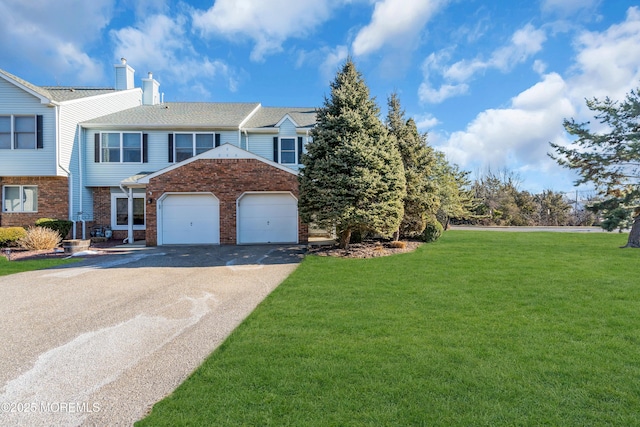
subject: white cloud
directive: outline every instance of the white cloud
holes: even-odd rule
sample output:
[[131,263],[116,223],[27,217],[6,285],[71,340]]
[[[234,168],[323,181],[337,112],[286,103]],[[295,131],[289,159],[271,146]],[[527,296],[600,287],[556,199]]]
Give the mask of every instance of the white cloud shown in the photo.
[[163,79],[169,79],[191,88],[205,97],[211,95],[202,81],[218,78],[224,79],[230,91],[236,91],[238,84],[238,79],[224,61],[209,58],[195,51],[187,36],[187,18],[178,14],[174,19],[164,15],[153,15],[138,23],[136,27],[129,27],[118,30],[111,33],[116,45],[116,57],[124,56],[129,59],[134,68],[139,65],[147,67],[144,71],[153,71],[157,76],[161,75]]
[[[547,154],[550,150],[549,141],[565,146],[571,143],[562,126],[563,119],[573,117],[580,121],[591,120],[593,113],[586,109],[584,99],[594,97],[620,99],[632,89],[638,87],[640,74],[640,8],[633,7],[628,9],[626,19],[600,32],[583,32],[575,36],[574,46],[577,51],[569,75],[564,78],[557,73],[552,72],[542,75],[542,80],[513,98],[507,108],[486,110],[478,114],[465,130],[446,135],[437,135],[438,148],[445,152],[450,160],[467,169],[499,168],[508,166],[533,178],[538,184],[545,183],[538,191],[544,188],[567,188],[575,177],[571,178],[572,174],[558,166]],[[536,60],[533,66],[538,73],[543,73],[547,65]],[[535,51],[538,43],[527,43],[529,51]]]
[[448,1],[442,0],[414,0],[410,2],[403,0],[381,0],[376,2],[371,22],[359,31],[352,44],[352,48],[355,55],[365,55],[376,51],[388,44],[398,47],[407,46],[422,29],[425,25]]
[[0,39],[4,41],[3,51],[8,55],[27,61],[32,61],[33,65],[47,69],[61,84],[65,84],[67,79],[75,84],[99,81],[102,77],[102,70],[99,62],[84,53],[87,46],[101,37],[102,31],[108,24],[111,18],[115,0],[97,0],[89,2],[70,0],[49,1],[35,0],[27,2],[20,0],[3,0],[0,4]]
[[[446,65],[452,54],[450,49],[430,54],[425,60],[423,64],[424,81],[419,88],[419,97],[422,102],[439,103],[451,97],[466,93],[468,89],[468,82],[478,73],[490,69],[497,69],[503,72],[507,72],[517,65],[524,62],[541,50],[543,44],[546,40],[546,35],[544,31],[527,24],[513,34],[509,43],[494,50],[488,59],[478,57],[471,60],[461,60],[450,65]],[[436,90],[431,82],[433,75],[443,78],[443,82]]]
[[246,38],[252,40],[255,44],[250,56],[252,61],[263,61],[264,57],[282,51],[282,44],[290,37],[304,37],[329,18],[332,10],[338,2],[337,0],[273,0],[268,2],[261,0],[217,0],[211,8],[204,12],[200,11],[194,12],[192,17],[194,28],[206,35],[218,34],[232,40]]
[[347,59],[348,55],[348,50],[347,46],[338,46],[332,50],[327,53],[325,59],[320,67],[320,72],[322,77],[324,81],[328,82],[332,81],[339,69],[342,64]]
[[531,168],[540,169],[548,168],[552,162],[546,155],[549,150],[548,142],[564,138],[561,125],[563,118],[571,116],[575,111],[568,95],[566,83],[557,73],[551,73],[544,76],[542,81],[513,98],[509,108],[486,110],[477,115],[464,131],[455,132],[438,148],[445,152],[452,161],[464,167],[474,166],[478,168],[490,167],[496,169],[509,165],[515,165],[519,168]]
[[419,131],[423,132],[431,129],[438,125],[441,122],[436,118],[432,114],[420,114],[415,117],[416,125]]
[[613,99],[621,99],[625,94],[639,85],[640,79],[640,18],[640,10],[637,6],[628,9],[626,19],[622,23],[613,25],[603,32],[583,32],[577,39],[575,47],[579,50],[573,70],[574,75],[571,80],[574,97],[582,99],[596,97],[602,98],[608,96]]

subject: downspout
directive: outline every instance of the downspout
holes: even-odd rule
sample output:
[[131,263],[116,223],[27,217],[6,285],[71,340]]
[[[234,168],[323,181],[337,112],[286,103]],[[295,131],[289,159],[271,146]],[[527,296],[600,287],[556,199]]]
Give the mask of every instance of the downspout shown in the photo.
[[133,189],[131,188],[127,191],[121,183],[119,186],[122,192],[127,196],[128,202],[128,236],[123,241],[123,243],[134,244],[133,229]]
[[[82,154],[84,145],[82,141],[82,129],[80,125],[78,125],[78,132],[77,139],[78,143],[79,173],[79,207],[80,211],[78,213],[79,218],[82,224],[82,240],[86,239],[86,222],[84,218],[83,209],[83,171]],[[76,232],[75,227],[74,228],[74,240]]]
[[[56,131],[56,144],[57,160],[58,166],[61,170],[67,174],[68,180],[68,212],[69,210],[68,216],[72,223],[72,227],[74,231],[73,236],[75,239],[75,234],[76,222],[73,218],[73,177],[70,171],[62,165],[60,153],[61,152],[60,139],[60,112],[59,110],[60,106],[56,104],[55,108],[56,126],[55,125]],[[61,237],[66,238],[66,235]]]
[[248,133],[246,129],[243,130],[245,135],[246,145],[245,147],[246,151],[250,151],[249,148],[249,140]]

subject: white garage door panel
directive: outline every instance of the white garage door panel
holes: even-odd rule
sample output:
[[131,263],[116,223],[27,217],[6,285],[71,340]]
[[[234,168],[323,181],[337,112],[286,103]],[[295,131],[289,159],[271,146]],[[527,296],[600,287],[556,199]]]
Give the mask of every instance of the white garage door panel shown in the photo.
[[168,195],[164,200],[162,206],[162,223],[161,230],[163,234],[162,244],[219,244],[219,202],[215,197],[209,194],[198,195],[194,194],[176,195]]
[[239,205],[239,243],[296,243],[298,238],[298,226],[297,200],[288,194],[248,194],[241,199]]

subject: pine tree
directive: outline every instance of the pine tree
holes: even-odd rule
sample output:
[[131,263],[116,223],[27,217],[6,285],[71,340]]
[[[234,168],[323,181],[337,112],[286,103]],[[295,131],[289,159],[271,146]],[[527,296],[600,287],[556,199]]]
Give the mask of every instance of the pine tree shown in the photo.
[[404,207],[404,215],[399,230],[398,237],[414,237],[419,235],[424,231],[428,218],[434,216],[438,208],[439,203],[436,194],[436,186],[431,176],[436,159],[433,149],[427,145],[427,135],[419,133],[413,119],[405,120],[405,113],[401,107],[397,93],[393,93],[388,99],[388,112],[386,124],[393,141],[397,144],[402,160],[405,173],[406,189],[406,194],[403,201]]
[[396,146],[391,140],[379,117],[379,109],[374,99],[370,97],[368,87],[350,58],[338,73],[331,85],[331,97],[325,99],[323,107],[317,110],[317,124],[311,133],[312,139],[307,146],[307,154],[302,158],[303,167],[299,174],[300,191],[299,210],[301,218],[307,222],[312,222],[323,228],[335,228],[339,237],[340,247],[347,248],[353,232],[374,232],[386,237],[397,230],[403,215],[403,203],[405,183],[403,166]]

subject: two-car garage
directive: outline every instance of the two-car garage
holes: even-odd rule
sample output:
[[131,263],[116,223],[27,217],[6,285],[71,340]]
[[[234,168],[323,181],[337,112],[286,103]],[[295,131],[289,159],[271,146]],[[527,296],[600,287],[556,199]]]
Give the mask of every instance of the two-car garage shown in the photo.
[[300,221],[298,213],[298,198],[299,192],[297,171],[229,144],[225,144],[146,176],[137,181],[137,185],[144,185],[147,197],[146,222],[146,235],[147,245],[193,244],[233,245],[237,244],[306,243],[308,236],[308,226]]
[[[220,244],[220,201],[213,193],[182,193],[166,194],[159,203],[158,222],[158,245],[178,244]],[[298,221],[297,200],[290,192],[249,192],[241,195],[236,204],[236,216],[237,244],[278,243],[298,243]]]

